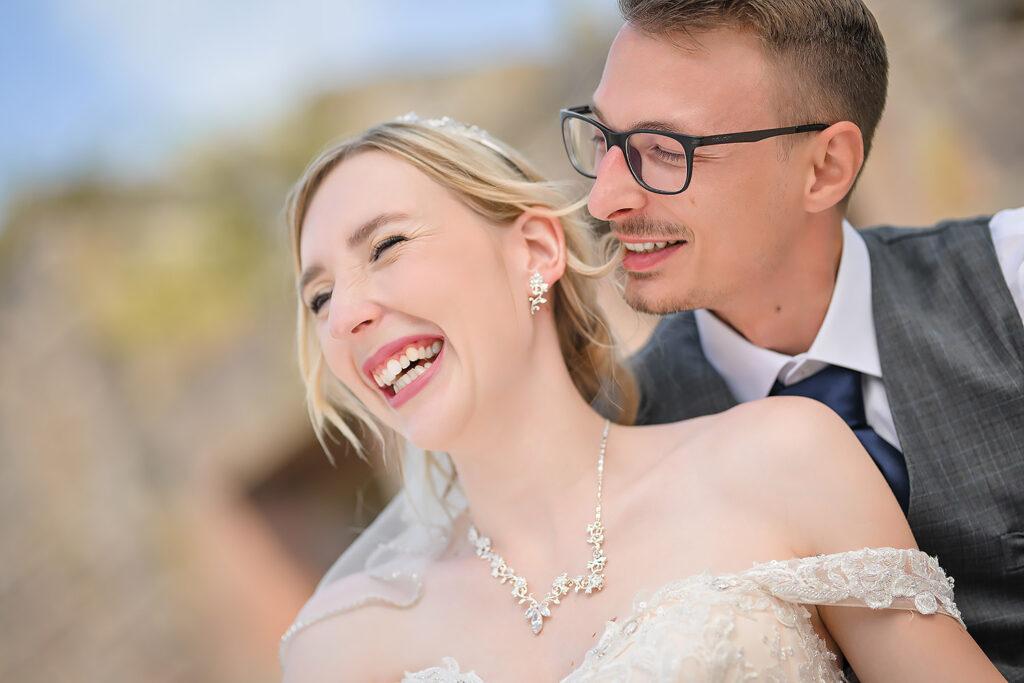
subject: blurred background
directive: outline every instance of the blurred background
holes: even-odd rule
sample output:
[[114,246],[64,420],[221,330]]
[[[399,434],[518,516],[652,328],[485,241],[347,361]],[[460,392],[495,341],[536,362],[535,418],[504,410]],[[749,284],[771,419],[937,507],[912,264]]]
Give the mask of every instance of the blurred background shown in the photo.
[[[305,415],[293,344],[294,293],[281,211],[285,193],[314,153],[331,140],[411,110],[474,122],[523,150],[553,177],[573,178],[558,137],[557,110],[588,101],[619,20],[614,0],[393,1],[388,3],[242,0],[6,0],[0,10],[0,680],[13,682],[278,681],[277,641],[326,568],[385,503],[397,483],[380,469],[338,450],[333,468],[318,447]],[[889,106],[850,211],[854,224],[922,224],[1024,204],[1024,0],[871,0],[890,47],[892,72]],[[621,319],[633,343],[641,342],[646,321]]]

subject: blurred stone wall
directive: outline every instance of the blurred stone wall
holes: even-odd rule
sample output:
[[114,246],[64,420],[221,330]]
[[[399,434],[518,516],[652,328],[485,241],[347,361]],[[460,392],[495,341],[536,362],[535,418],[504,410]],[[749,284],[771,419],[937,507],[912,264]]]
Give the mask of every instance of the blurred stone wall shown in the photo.
[[890,96],[870,159],[850,209],[860,225],[881,223],[923,225],[945,217],[974,215],[1024,203],[1024,128],[1020,124],[1024,102],[1024,0],[916,0],[897,2],[869,2],[887,39],[891,63]]

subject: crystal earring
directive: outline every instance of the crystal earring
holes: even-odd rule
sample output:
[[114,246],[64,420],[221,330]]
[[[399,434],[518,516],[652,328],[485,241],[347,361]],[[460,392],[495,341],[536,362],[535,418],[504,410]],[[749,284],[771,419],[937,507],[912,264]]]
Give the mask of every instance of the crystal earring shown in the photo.
[[547,303],[547,299],[543,295],[549,290],[549,286],[544,280],[539,271],[535,271],[529,280],[529,284],[532,296],[529,298],[531,315],[535,315],[540,308],[541,304]]

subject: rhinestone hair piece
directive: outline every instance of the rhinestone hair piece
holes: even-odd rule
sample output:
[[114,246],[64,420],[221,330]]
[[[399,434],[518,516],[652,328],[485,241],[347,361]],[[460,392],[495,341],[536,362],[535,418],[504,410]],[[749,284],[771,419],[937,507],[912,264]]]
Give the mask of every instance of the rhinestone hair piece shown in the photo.
[[464,123],[448,116],[429,118],[420,117],[413,110],[393,119],[398,123],[410,123],[423,125],[433,128],[461,133],[485,146],[496,154],[517,173],[525,179],[529,179],[528,175],[511,159],[495,138],[486,131],[478,126]]

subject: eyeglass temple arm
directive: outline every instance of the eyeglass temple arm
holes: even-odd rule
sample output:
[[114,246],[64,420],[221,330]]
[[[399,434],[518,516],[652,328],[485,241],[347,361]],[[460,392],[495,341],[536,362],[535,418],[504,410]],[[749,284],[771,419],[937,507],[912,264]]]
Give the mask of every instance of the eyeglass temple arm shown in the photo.
[[784,135],[820,131],[828,128],[827,124],[807,124],[797,126],[718,135],[695,138],[695,146],[704,146],[737,143],[742,142],[757,142],[772,137]]

